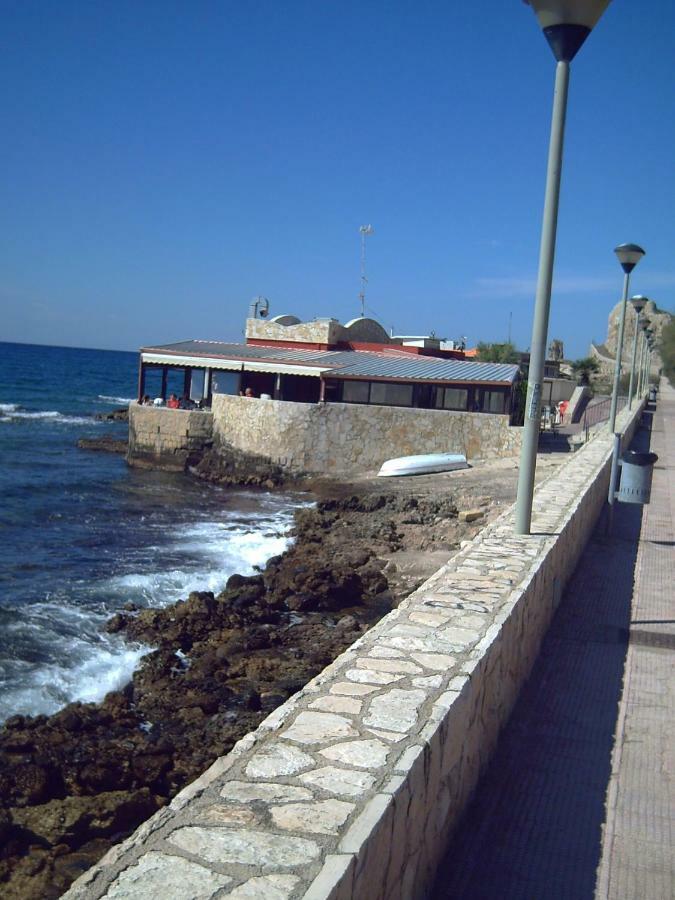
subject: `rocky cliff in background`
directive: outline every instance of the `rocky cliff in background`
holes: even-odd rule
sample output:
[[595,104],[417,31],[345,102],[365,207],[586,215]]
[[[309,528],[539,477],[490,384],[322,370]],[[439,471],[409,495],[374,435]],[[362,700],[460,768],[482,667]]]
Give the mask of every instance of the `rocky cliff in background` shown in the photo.
[[[645,306],[642,315],[649,320],[650,327],[654,330],[657,341],[659,344],[663,329],[670,322],[672,315],[668,312],[659,309],[654,301],[649,300]],[[609,354],[615,358],[617,345],[621,308],[621,301],[611,311],[608,320],[607,336],[605,346]],[[626,311],[624,341],[624,355],[631,352],[632,344],[635,332],[636,322],[636,317],[631,305]],[[654,364],[654,368],[660,367],[660,362]]]

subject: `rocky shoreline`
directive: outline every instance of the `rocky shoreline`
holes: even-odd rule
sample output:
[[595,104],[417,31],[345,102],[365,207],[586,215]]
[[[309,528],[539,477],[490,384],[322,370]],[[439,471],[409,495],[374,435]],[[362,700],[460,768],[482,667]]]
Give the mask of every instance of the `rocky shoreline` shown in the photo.
[[[100,704],[73,703],[52,716],[12,716],[0,732],[0,894],[8,899],[56,898],[113,843],[118,842],[204,770],[283,701],[312,678],[447,559],[461,539],[471,537],[483,523],[492,503],[474,488],[460,497],[456,481],[432,476],[405,482],[364,480],[356,485],[316,482],[308,486],[317,498],[317,506],[297,511],[293,546],[252,577],[232,575],[222,593],[197,592],[165,609],[127,609],[110,619],[107,629],[154,648],[142,661],[126,689],[110,693]],[[234,483],[238,475],[207,458],[194,474],[221,483]],[[256,482],[271,487],[282,483],[278,472],[256,473]],[[457,513],[469,503],[476,507],[473,523]]]

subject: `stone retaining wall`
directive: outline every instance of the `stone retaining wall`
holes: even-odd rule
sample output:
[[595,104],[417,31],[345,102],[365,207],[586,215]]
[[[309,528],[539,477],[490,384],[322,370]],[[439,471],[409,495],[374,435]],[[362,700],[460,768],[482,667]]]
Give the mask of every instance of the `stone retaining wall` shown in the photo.
[[213,428],[213,415],[207,411],[197,410],[193,411],[141,406],[132,402],[129,408],[129,451],[127,459],[131,465],[179,471],[183,471],[191,454],[202,449],[211,443]]
[[[66,897],[90,900],[162,896],[163,900],[210,897],[324,900],[415,900],[426,895],[449,837],[487,761],[537,655],[546,628],[606,499],[612,439],[606,432],[596,437],[537,488],[533,508],[533,535],[514,535],[512,508],[465,546],[420,588],[269,717],[191,785],[74,884]],[[619,416],[629,440],[640,412]]]
[[439,452],[462,453],[468,458],[508,457],[519,455],[522,429],[509,426],[509,416],[488,414],[337,403],[311,404],[269,400],[256,400],[226,395],[214,395],[213,400],[214,436],[241,451],[265,457],[289,470],[339,475],[375,470],[387,459],[404,455]]

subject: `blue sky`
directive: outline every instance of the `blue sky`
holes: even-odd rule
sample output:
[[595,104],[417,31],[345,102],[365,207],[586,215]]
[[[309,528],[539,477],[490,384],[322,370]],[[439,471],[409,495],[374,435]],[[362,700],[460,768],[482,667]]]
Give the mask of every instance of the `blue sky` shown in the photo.
[[[368,241],[368,311],[399,333],[436,333],[449,338],[467,335],[470,343],[506,339],[512,313],[512,338],[525,349],[530,339],[555,62],[529,8],[518,0],[476,3],[276,0],[45,2],[4,0],[0,56],[2,142],[0,146],[0,301],[3,311],[0,339],[122,349],[192,337],[238,340],[251,297],[268,296],[273,314],[351,318],[359,313],[359,225],[371,222],[376,232]],[[634,273],[632,292],[647,294],[668,310],[675,308],[675,119],[674,4],[669,0],[640,4],[614,0],[572,66],[550,335],[564,339],[567,356],[584,356],[590,339],[603,339],[609,310],[620,297],[622,275],[611,249],[623,240],[640,243],[648,253]]]

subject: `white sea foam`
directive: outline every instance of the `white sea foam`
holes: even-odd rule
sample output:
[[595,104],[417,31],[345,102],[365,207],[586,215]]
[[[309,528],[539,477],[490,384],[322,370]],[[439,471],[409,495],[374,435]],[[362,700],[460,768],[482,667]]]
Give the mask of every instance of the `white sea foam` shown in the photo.
[[286,550],[291,540],[288,534],[293,515],[285,510],[272,517],[251,517],[251,522],[245,526],[219,522],[202,522],[179,528],[175,531],[171,545],[160,554],[158,560],[179,556],[187,561],[194,561],[194,565],[172,565],[149,572],[118,575],[100,585],[100,594],[118,596],[120,605],[128,601],[146,606],[164,606],[183,598],[193,591],[221,591],[231,574],[250,575],[270,558]]
[[184,598],[193,591],[204,590],[216,592],[221,591],[227,578],[220,570],[208,572],[190,571],[183,569],[174,569],[165,571],[142,574],[130,574],[111,579],[105,586],[107,592],[118,595],[123,602],[129,601],[143,606],[162,607]]
[[0,413],[5,414],[15,412],[19,408],[18,404],[12,403],[0,403]]
[[141,658],[151,648],[138,646],[132,647],[124,645],[120,639],[107,637],[104,646],[77,641],[62,648],[64,661],[73,659],[71,655],[74,649],[80,658],[73,666],[55,663],[46,664],[25,673],[20,684],[15,687],[5,687],[0,697],[0,720],[18,712],[29,712],[33,715],[54,713],[68,703],[76,701],[97,702],[103,699],[108,692],[122,688],[130,679]]
[[98,395],[98,399],[107,403],[116,404],[123,404],[127,405],[134,402],[135,398],[128,398],[115,396],[105,395]]
[[[0,410],[4,413],[2,421],[27,420],[47,420],[52,421],[56,424],[85,424],[89,425],[98,424],[97,420],[90,417],[63,414],[55,410],[32,411],[20,410],[15,405],[14,409]],[[13,406],[10,403],[6,406]]]
[[[121,636],[107,634],[103,627],[110,614],[130,601],[142,606],[162,607],[185,597],[194,590],[221,591],[232,573],[251,574],[270,557],[284,551],[291,541],[289,529],[293,520],[292,509],[278,507],[282,500],[271,496],[268,501],[257,495],[258,511],[233,510],[228,519],[217,521],[202,521],[176,527],[167,542],[145,548],[138,558],[138,571],[123,572],[87,586],[88,602],[83,605],[66,595],[56,594],[17,610],[15,619],[4,623],[8,641],[17,648],[31,647],[34,662],[20,661],[20,652],[10,660],[0,651],[0,721],[14,713],[49,714],[74,701],[98,702],[110,691],[123,687],[130,679],[142,656],[152,648],[127,645]],[[3,678],[3,657],[9,663],[10,679]]]

